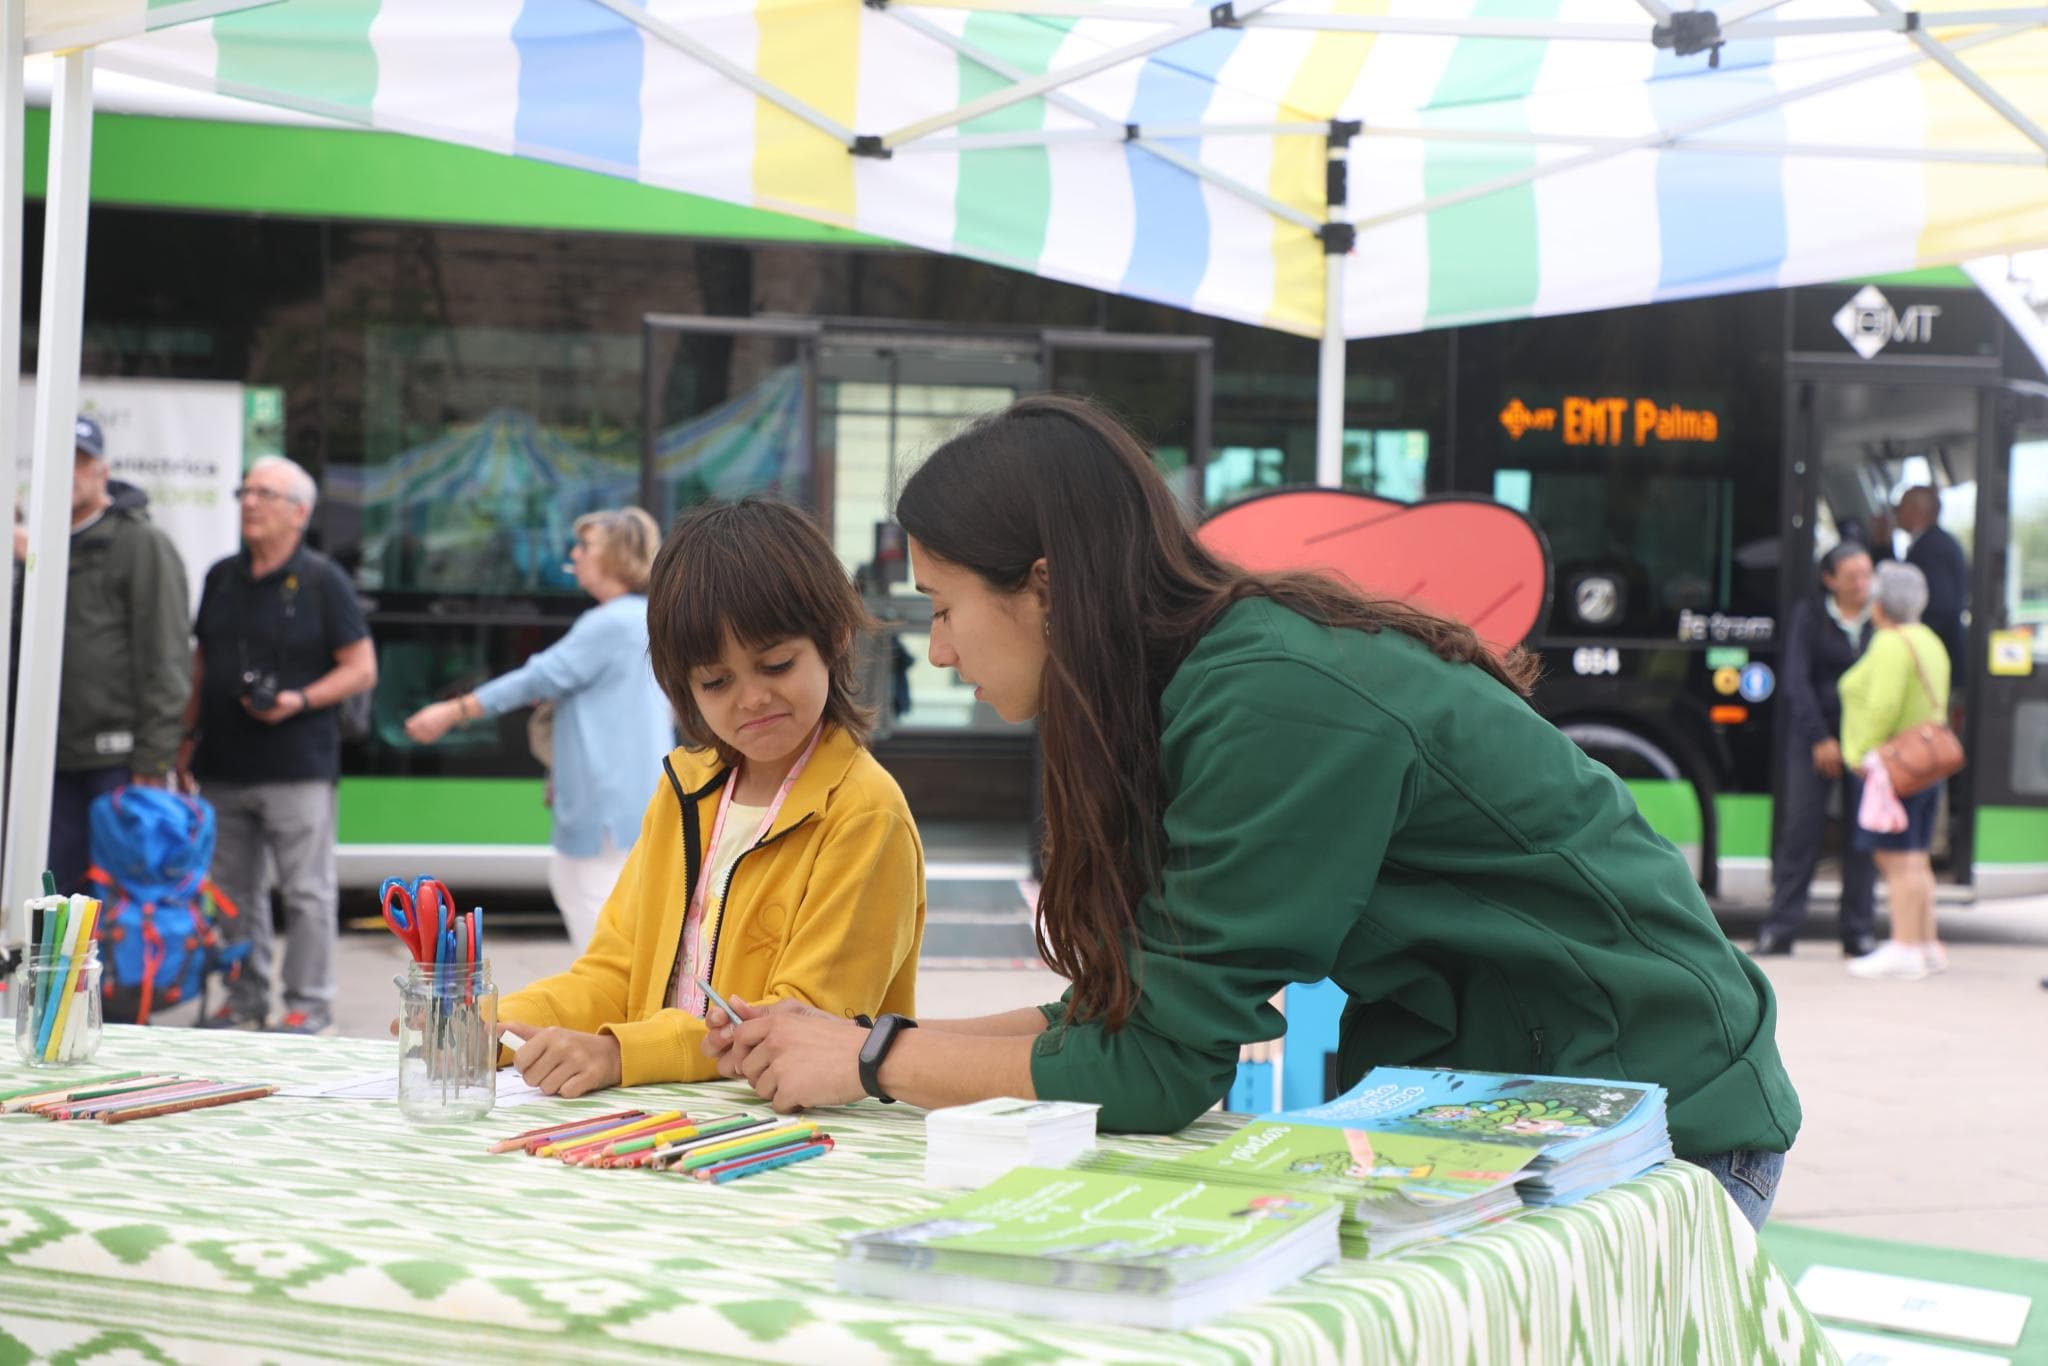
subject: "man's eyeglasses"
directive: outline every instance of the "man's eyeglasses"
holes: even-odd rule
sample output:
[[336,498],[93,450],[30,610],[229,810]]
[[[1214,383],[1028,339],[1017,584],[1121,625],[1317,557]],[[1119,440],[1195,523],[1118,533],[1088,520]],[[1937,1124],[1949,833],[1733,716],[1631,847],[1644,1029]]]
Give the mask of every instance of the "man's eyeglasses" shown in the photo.
[[234,497],[238,500],[254,497],[266,503],[283,502],[298,503],[289,494],[265,487],[244,484],[236,487],[233,491]]

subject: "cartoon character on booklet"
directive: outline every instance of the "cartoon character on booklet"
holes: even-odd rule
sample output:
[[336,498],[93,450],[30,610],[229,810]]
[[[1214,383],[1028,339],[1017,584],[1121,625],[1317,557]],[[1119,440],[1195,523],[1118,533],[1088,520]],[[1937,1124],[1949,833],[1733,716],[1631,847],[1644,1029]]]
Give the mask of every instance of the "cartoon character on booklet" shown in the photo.
[[1408,1123],[1479,1133],[1574,1137],[1591,1136],[1600,1133],[1602,1127],[1567,1104],[1530,1095],[1466,1105],[1436,1105],[1424,1107],[1405,1117]]
[[1232,1217],[1255,1219],[1287,1220],[1295,1217],[1296,1212],[1310,1208],[1306,1202],[1278,1196],[1258,1196],[1250,1199],[1246,1208],[1232,1212]]

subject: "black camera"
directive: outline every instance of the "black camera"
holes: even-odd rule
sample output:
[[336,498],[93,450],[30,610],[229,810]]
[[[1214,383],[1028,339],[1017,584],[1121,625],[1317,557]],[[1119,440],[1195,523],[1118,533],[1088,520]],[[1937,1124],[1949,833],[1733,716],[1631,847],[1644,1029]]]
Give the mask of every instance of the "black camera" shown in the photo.
[[255,712],[267,712],[277,705],[280,689],[278,678],[274,672],[250,669],[241,674],[241,692]]

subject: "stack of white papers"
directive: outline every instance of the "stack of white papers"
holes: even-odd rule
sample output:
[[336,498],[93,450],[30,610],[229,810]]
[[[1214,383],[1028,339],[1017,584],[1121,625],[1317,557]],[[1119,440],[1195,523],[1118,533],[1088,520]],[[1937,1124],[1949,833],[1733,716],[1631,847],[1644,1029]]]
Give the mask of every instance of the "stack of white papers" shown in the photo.
[[932,1186],[977,1188],[1018,1167],[1058,1168],[1094,1148],[1097,1105],[1064,1101],[1032,1101],[1010,1098],[996,1098],[969,1105],[931,1111],[926,1118],[926,1181]]
[[1815,1317],[2008,1348],[2019,1346],[2032,1302],[2027,1295],[1816,1264],[1803,1273],[1794,1290]]

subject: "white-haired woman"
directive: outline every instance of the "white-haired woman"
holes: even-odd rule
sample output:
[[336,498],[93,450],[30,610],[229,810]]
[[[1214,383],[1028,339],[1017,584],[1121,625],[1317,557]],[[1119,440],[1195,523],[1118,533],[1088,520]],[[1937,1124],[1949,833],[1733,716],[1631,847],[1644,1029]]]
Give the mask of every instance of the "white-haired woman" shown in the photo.
[[662,757],[675,745],[672,712],[649,664],[645,592],[661,532],[652,516],[635,506],[584,515],[574,525],[571,565],[578,583],[599,605],[579,617],[566,636],[519,667],[458,698],[429,704],[408,718],[405,731],[418,744],[433,744],[457,724],[547,701],[554,701],[550,890],[578,949],[587,943],[636,838],[648,798],[660,778]]
[[[1888,560],[1877,566],[1871,596],[1873,635],[1866,653],[1840,679],[1843,757],[1851,773],[1861,774],[1866,757],[1899,731],[1927,720],[1947,720],[1950,677],[1950,659],[1938,636],[1920,621],[1928,600],[1927,581],[1918,567]],[[1886,885],[1890,907],[1892,937],[1873,952],[1849,963],[1849,972],[1862,977],[1920,978],[1946,968],[1946,956],[1936,937],[1934,877],[1928,853],[1941,789],[1939,783],[1902,799],[1907,828],[1894,834],[1854,826],[1853,849],[1870,852]]]

